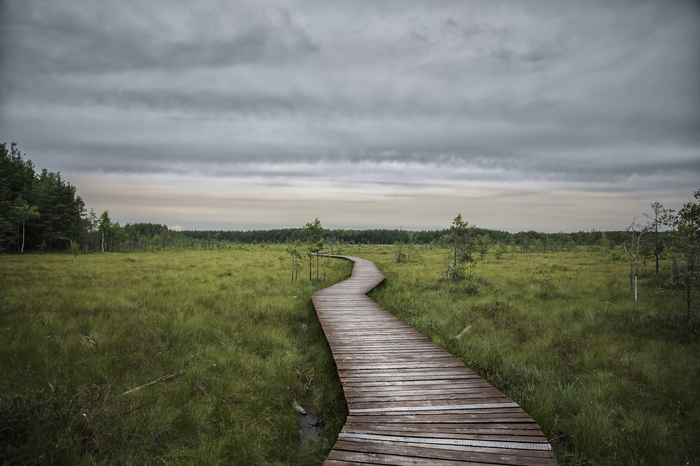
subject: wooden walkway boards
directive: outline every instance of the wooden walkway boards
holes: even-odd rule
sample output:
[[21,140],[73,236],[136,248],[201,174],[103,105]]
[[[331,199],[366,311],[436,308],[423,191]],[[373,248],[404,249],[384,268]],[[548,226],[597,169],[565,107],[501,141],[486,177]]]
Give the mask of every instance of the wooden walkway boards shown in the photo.
[[352,276],[344,281],[315,293],[312,299],[335,360],[349,409],[349,415],[336,443],[324,464],[329,465],[496,465],[557,465],[556,460],[549,444],[536,423],[515,403],[423,335],[393,316],[365,295],[385,278],[373,262],[355,257],[335,256],[355,261]]

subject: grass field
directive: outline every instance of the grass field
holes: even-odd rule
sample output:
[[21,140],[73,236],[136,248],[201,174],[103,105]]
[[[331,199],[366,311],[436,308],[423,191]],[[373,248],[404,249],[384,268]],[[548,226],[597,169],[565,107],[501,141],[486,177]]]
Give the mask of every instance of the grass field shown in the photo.
[[[352,265],[344,260],[320,259],[327,282],[312,284],[306,279],[290,282],[289,264],[278,261],[284,247],[242,247],[233,250],[78,255],[76,265],[68,254],[0,255],[0,447],[4,464],[194,464],[289,465],[321,464],[345,420],[346,409],[333,361],[309,298],[312,292],[348,276]],[[438,270],[446,264],[445,250],[415,249],[408,263],[395,263],[394,247],[346,247],[341,253],[373,259],[388,279],[369,295],[391,312],[428,336],[516,401],[541,425],[562,465],[700,464],[700,334],[683,319],[683,302],[658,290],[660,281],[648,270],[641,278],[639,303],[635,303],[629,285],[629,264],[601,253],[509,254],[498,260],[489,255],[475,267],[479,289],[438,283]],[[299,417],[292,408],[295,400],[323,422],[323,438],[300,443]],[[158,381],[135,392],[123,393],[152,381]],[[453,338],[470,325],[460,340]]]
[[[209,251],[81,255],[75,264],[68,254],[0,255],[0,455],[3,464],[241,464],[321,464],[345,420],[346,409],[335,367],[310,299],[312,292],[349,276],[351,265],[348,261],[321,259],[321,267],[326,273],[326,283],[310,284],[308,279],[290,282],[289,263],[279,263],[282,248],[249,247]],[[323,422],[324,436],[300,444],[298,416],[293,407],[295,401]],[[122,393],[165,376],[170,377],[131,393]]]
[[[541,426],[562,465],[675,465],[700,464],[700,339],[697,321],[689,324],[684,318],[685,302],[659,290],[660,281],[651,270],[644,273],[640,282],[639,302],[635,303],[630,286],[628,261],[610,261],[610,254],[581,252],[545,254],[508,254],[498,261],[491,255],[477,262],[478,292],[459,285],[438,284],[438,269],[447,265],[445,250],[419,250],[408,263],[396,263],[394,247],[362,247],[343,251],[375,261],[388,279],[369,295],[392,313],[429,337],[521,405]],[[458,340],[453,339],[468,326],[472,327]]]

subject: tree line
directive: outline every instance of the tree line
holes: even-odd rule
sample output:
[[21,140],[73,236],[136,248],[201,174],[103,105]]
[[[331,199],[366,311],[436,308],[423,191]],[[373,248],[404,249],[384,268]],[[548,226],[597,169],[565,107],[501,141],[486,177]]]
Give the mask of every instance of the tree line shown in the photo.
[[23,158],[15,142],[9,148],[3,142],[0,146],[0,251],[49,250],[66,249],[70,241],[80,237],[85,205],[81,197],[76,194],[76,188],[61,178],[60,173],[51,172],[45,169],[37,173],[32,162]]
[[[37,173],[32,162],[24,158],[15,143],[0,145],[0,252],[49,251],[57,250],[126,252],[153,248],[204,249],[227,247],[238,244],[289,244],[306,243],[309,238],[308,224],[300,228],[238,231],[190,230],[178,232],[170,230],[166,225],[150,223],[121,223],[112,221],[106,211],[98,216],[92,208],[89,213],[82,198],[77,195],[76,188],[56,173],[44,169]],[[625,231],[590,231],[546,233],[533,231],[510,232],[480,228],[469,224],[469,237],[473,239],[471,250],[482,257],[489,252],[499,257],[507,253],[554,252],[580,250],[609,252],[614,260],[630,259],[631,283],[638,272],[640,260],[644,263],[649,258],[655,258],[657,274],[659,255],[667,255],[673,260],[672,277],[675,284],[685,283],[681,276],[696,277],[698,268],[693,237],[693,203],[688,204],[676,215],[655,201],[644,225],[636,221]],[[409,246],[406,250],[400,248],[396,256],[399,260],[415,246],[448,247],[445,240],[455,234],[453,228],[424,231],[412,231],[401,229],[370,229],[358,230],[322,228],[316,232],[312,249],[330,245],[396,244]]]
[[[513,233],[474,227],[472,231],[473,236],[487,237],[490,245],[501,243],[505,245],[513,244],[519,252],[530,252],[534,251],[555,252],[559,250],[571,250],[575,248],[585,248],[591,251],[611,245],[621,244],[629,234],[625,231],[598,231],[594,229],[590,231],[547,233],[532,231]],[[324,229],[326,235],[337,241],[352,245],[369,244],[393,244],[397,243],[426,245],[430,244],[437,245],[444,237],[450,233],[450,229],[443,229],[424,231],[414,231],[399,229],[371,229],[359,230],[337,229]],[[188,238],[200,240],[212,239],[220,242],[250,244],[283,244],[306,240],[305,228],[296,228],[238,231],[204,230],[184,230],[179,233]]]
[[[139,249],[175,247],[180,248],[213,248],[228,244],[276,244],[303,241],[307,238],[304,228],[294,228],[244,231],[221,231],[205,230],[173,232],[164,225],[149,223],[120,224],[112,221],[106,211],[99,216],[91,209],[89,213],[82,198],[77,195],[76,188],[56,173],[44,169],[37,173],[32,162],[24,158],[14,142],[9,148],[5,142],[0,147],[0,252],[69,250],[72,242],[77,243],[81,251],[128,251]],[[509,245],[524,253],[533,250],[550,251],[585,246],[589,249],[604,245],[607,237],[614,244],[621,243],[625,232],[614,232],[542,233],[533,231],[514,233],[473,227],[473,234],[480,237],[488,244]],[[367,229],[363,230],[333,229],[324,233],[333,241],[349,244],[395,244],[438,245],[450,230],[412,231],[400,229]]]
[[88,213],[83,199],[77,195],[77,188],[61,177],[59,172],[51,172],[46,169],[36,172],[33,162],[24,158],[16,144],[1,143],[0,148],[0,252],[49,251],[76,249],[81,250],[123,251],[154,246],[168,246],[181,239],[176,233],[169,230],[166,225],[139,223],[122,225],[112,221],[105,210],[98,218],[93,209]]

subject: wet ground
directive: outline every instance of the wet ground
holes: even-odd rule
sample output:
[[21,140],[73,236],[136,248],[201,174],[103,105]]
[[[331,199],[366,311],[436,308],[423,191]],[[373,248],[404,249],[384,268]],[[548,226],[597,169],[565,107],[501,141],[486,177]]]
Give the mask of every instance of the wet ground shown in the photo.
[[300,441],[301,445],[306,445],[311,439],[320,439],[322,432],[321,427],[318,422],[317,416],[307,411],[306,415],[297,414],[299,426],[300,426],[301,439]]

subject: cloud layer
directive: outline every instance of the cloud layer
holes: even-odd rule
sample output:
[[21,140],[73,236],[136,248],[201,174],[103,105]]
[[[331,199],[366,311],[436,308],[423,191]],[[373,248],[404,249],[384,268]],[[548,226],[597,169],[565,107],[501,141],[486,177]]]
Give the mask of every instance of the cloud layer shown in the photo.
[[110,5],[83,0],[9,1],[2,2],[0,66],[0,141],[16,141],[38,166],[60,171],[77,186],[89,205],[127,220],[165,221],[192,228],[294,226],[322,214],[335,226],[436,228],[446,226],[458,210],[484,227],[510,229],[621,228],[656,198],[669,206],[685,201],[700,184],[700,9],[694,1],[563,2],[559,1],[321,2],[121,2]]

